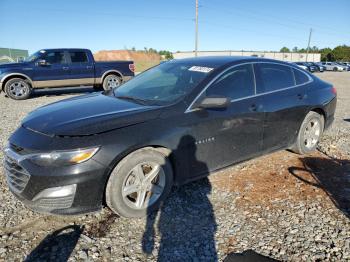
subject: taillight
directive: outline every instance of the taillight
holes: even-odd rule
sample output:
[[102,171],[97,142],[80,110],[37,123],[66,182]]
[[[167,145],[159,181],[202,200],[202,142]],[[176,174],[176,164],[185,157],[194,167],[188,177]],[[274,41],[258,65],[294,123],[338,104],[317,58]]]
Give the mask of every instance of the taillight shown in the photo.
[[135,72],[135,65],[133,64],[129,64],[129,67],[130,71]]
[[331,91],[335,96],[337,93],[337,91],[335,87],[333,87],[332,86]]

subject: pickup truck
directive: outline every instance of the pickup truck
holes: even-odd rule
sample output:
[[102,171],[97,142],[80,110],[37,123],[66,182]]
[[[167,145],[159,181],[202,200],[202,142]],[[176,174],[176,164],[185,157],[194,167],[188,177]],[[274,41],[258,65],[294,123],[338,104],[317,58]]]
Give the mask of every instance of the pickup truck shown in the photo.
[[21,100],[29,98],[33,89],[72,86],[91,85],[95,88],[102,88],[106,90],[118,87],[122,83],[127,81],[134,76],[134,65],[133,61],[122,61],[100,62],[95,61],[91,51],[87,49],[43,49],[28,57],[27,59],[20,63],[0,64],[0,92],[3,91],[12,99]]

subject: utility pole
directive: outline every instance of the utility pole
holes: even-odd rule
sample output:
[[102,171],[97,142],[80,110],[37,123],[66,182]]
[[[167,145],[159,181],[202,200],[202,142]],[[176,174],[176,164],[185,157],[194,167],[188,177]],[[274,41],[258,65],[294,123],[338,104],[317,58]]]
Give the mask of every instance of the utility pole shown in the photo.
[[308,58],[310,47],[311,38],[312,34],[312,28],[310,28],[310,30],[308,42],[307,51],[306,58],[306,62],[308,62]]
[[198,0],[196,0],[196,10],[195,25],[195,55],[197,58],[198,44]]

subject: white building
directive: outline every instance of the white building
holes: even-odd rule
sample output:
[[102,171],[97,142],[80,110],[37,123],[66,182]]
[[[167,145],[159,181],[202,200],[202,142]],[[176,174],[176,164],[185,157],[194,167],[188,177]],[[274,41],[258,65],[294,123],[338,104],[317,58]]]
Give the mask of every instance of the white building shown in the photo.
[[[198,56],[250,56],[261,57],[280,60],[285,61],[299,62],[299,61],[303,62],[307,61],[312,62],[320,62],[321,58],[321,53],[309,53],[308,55],[305,53],[298,53],[290,52],[284,53],[280,52],[262,51],[241,51],[198,51]],[[186,51],[184,52],[179,52],[173,53],[174,59],[186,58],[195,56],[195,51]]]

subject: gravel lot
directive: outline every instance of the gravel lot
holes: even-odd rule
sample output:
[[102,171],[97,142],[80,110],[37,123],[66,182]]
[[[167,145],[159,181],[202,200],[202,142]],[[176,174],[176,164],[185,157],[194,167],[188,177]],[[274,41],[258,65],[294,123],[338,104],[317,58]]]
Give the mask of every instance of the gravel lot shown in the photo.
[[[205,261],[225,260],[228,254],[252,250],[261,255],[279,260],[298,261],[302,260],[313,261],[319,260],[350,261],[350,84],[350,73],[326,72],[318,76],[334,84],[338,91],[338,104],[335,123],[331,129],[326,133],[318,151],[308,156],[300,156],[287,151],[282,151],[250,161],[214,174],[208,179],[204,179],[173,190],[169,199],[159,212],[143,219],[123,219],[114,215],[106,208],[100,212],[83,216],[65,217],[40,215],[27,209],[10,194],[7,188],[2,168],[0,170],[0,261],[70,260],[129,261]],[[40,91],[30,100],[17,102],[0,95],[0,147],[4,146],[8,137],[15,129],[26,114],[39,106],[63,99],[82,92],[92,92],[92,88],[66,89],[63,95],[58,95],[59,91]],[[1,162],[4,156],[0,153]]]

